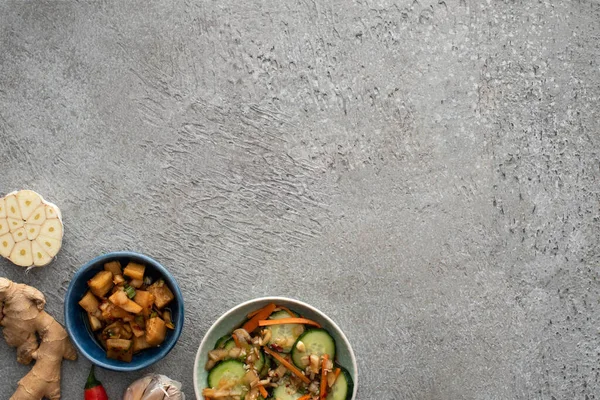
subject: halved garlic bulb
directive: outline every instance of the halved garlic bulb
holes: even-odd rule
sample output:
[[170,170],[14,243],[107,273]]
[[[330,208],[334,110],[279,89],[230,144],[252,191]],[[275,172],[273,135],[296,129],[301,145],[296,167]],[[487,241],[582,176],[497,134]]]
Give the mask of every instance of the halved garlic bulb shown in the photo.
[[0,199],[0,255],[8,259],[17,265],[25,267],[39,267],[44,266],[51,262],[61,248],[64,229],[60,211],[57,206],[44,200],[40,194],[30,190],[21,190],[8,194]]

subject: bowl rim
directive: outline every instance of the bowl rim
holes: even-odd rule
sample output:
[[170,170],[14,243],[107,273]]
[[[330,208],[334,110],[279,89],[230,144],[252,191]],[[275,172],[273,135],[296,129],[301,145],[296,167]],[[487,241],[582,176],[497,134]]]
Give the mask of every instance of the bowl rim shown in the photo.
[[355,373],[353,377],[354,385],[351,400],[355,400],[358,392],[358,370],[356,358],[350,342],[345,334],[335,322],[324,313],[315,307],[297,299],[281,296],[266,296],[245,301],[231,308],[220,316],[211,326],[204,335],[197,350],[194,363],[193,378],[194,391],[197,399],[202,399],[198,392],[198,367],[200,356],[200,352],[207,339],[220,323],[221,323],[232,313],[242,308],[254,303],[263,301],[276,302],[282,300],[305,307],[316,313],[329,323],[337,332],[348,347],[352,365],[354,369]]
[[[78,269],[71,279],[65,295],[64,308],[64,315],[65,327],[73,344],[81,354],[91,362],[100,367],[110,370],[120,372],[131,372],[140,370],[149,366],[163,359],[175,346],[182,332],[185,317],[183,296],[174,276],[159,262],[148,256],[136,252],[128,251],[116,251],[103,254],[92,259]],[[168,281],[181,308],[171,342],[160,349],[160,350],[154,357],[139,363],[121,366],[109,364],[101,360],[95,358],[80,344],[71,328],[69,315],[74,312],[69,301],[75,284],[87,270],[106,260],[115,258],[134,258],[151,265],[158,270],[161,275]]]

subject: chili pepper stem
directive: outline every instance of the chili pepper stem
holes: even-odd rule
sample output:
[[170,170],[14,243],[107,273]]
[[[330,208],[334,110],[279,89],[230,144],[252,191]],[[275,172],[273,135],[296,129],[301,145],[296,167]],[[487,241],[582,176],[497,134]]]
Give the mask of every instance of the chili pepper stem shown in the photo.
[[92,365],[87,380],[85,387],[85,389],[89,389],[99,385],[101,384],[96,378],[94,373],[95,367],[95,365]]
[[108,400],[108,397],[104,388],[101,382],[97,380],[94,373],[95,371],[95,367],[96,366],[92,365],[87,380],[85,387],[84,394],[84,400]]

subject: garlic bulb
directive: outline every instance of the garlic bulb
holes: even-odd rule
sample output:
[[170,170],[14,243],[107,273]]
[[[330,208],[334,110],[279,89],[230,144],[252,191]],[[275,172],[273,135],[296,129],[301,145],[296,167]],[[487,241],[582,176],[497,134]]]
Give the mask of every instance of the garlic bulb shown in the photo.
[[173,380],[164,375],[154,374],[149,374],[142,378],[137,380],[130,385],[124,393],[123,400],[185,400],[185,396],[181,390],[181,383]]
[[0,198],[0,255],[8,259],[17,265],[25,267],[42,267],[50,263],[61,248],[63,235],[63,225],[60,211],[57,206],[44,200],[38,193],[30,190],[21,190],[16,192],[12,192]]

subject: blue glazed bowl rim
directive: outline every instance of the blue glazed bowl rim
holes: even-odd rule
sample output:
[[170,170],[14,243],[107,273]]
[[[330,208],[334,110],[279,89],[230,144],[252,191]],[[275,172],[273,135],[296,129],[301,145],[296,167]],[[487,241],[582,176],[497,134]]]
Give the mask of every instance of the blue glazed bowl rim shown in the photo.
[[[139,253],[128,251],[118,251],[104,254],[96,257],[84,264],[75,274],[71,280],[65,296],[64,311],[65,326],[72,342],[75,346],[85,357],[96,365],[109,370],[124,372],[130,372],[140,370],[149,366],[157,362],[165,357],[170,352],[177,342],[181,334],[184,320],[184,305],[182,293],[174,277],[162,264],[148,256]],[[125,366],[112,365],[95,358],[80,344],[77,336],[71,328],[71,321],[78,310],[72,309],[70,299],[73,293],[75,283],[79,280],[84,273],[92,267],[96,266],[106,260],[116,258],[134,258],[151,265],[158,270],[161,275],[168,281],[177,301],[179,310],[174,332],[168,344],[161,346],[160,350],[154,357]]]

